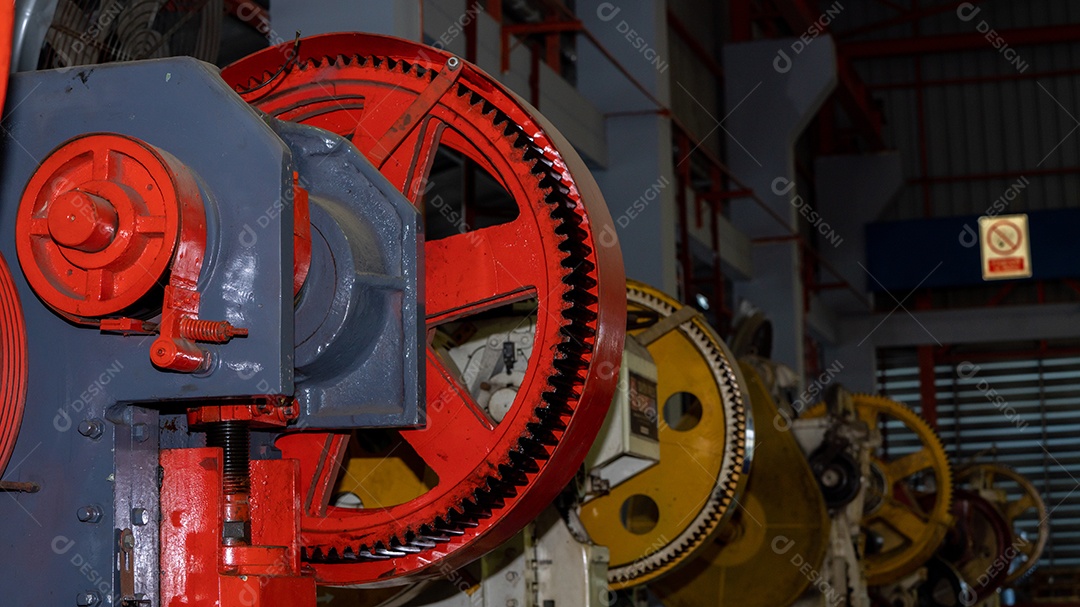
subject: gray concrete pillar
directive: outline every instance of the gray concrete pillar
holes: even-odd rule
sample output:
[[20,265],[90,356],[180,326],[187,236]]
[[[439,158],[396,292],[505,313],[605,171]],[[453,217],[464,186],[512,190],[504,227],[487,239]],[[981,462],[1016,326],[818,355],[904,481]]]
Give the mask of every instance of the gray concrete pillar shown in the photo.
[[[723,63],[725,73],[725,112],[718,127],[726,138],[727,162],[733,173],[759,196],[768,208],[789,226],[797,226],[798,211],[791,201],[796,191],[794,143],[836,85],[836,55],[830,37],[819,37],[807,44],[796,38],[725,45]],[[805,317],[803,307],[803,291],[797,243],[789,239],[756,243],[752,251],[753,280],[736,283],[736,298],[748,300],[771,319],[774,329],[773,359],[795,368],[801,378],[805,375],[804,352]],[[790,230],[751,200],[736,200],[732,207],[733,224],[753,239],[773,239],[790,236]]]
[[[894,151],[875,154],[826,156],[817,159],[815,164],[816,202],[821,219],[816,228],[819,233],[819,251],[823,258],[857,289],[864,293],[871,278],[867,275],[865,225],[876,220],[898,193],[904,182],[900,155]],[[825,366],[838,362],[844,367],[837,379],[850,390],[860,392],[876,392],[876,350],[874,340],[865,335],[845,335],[841,331],[837,343],[824,344]],[[828,308],[835,315],[842,318],[869,312],[867,305],[846,290],[829,290],[821,293],[815,304]]]
[[[678,283],[677,266],[675,188],[670,119],[656,113],[657,105],[644,94],[584,37],[578,39],[578,87],[583,96],[605,114],[608,145],[607,166],[594,172],[617,226],[628,277],[642,280],[675,295]],[[670,106],[670,79],[665,0],[619,0],[608,2],[580,0],[577,12],[583,23],[640,84],[665,106]]]

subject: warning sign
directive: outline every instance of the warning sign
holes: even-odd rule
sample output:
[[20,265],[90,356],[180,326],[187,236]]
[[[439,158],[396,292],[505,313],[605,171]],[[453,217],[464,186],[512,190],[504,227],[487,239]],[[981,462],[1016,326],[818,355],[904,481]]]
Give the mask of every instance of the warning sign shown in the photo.
[[1032,276],[1028,224],[1028,218],[1026,214],[980,217],[979,222],[983,280],[991,280],[1013,278],[1024,278]]

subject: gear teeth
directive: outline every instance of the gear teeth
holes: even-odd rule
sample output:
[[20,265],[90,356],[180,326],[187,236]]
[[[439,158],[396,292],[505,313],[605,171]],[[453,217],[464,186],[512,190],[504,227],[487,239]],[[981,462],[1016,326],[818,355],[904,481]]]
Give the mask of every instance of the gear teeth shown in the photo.
[[[597,298],[591,291],[597,287],[589,232],[583,228],[582,205],[570,198],[572,182],[564,181],[565,163],[546,148],[538,145],[530,135],[538,128],[530,122],[528,132],[481,94],[459,79],[452,91],[478,112],[522,154],[518,158],[533,165],[529,168],[550,207],[548,214],[555,222],[555,232],[560,238],[557,248],[562,255],[560,263],[565,272],[560,281],[569,287],[562,296],[559,356],[554,362],[555,372],[548,379],[549,387],[534,406],[534,422],[528,426],[527,432],[508,453],[493,456],[497,474],[480,479],[477,485],[485,490],[472,494],[474,498],[413,529],[420,529],[407,541],[393,547],[390,537],[370,550],[368,546],[351,547],[355,559],[383,560],[400,557],[409,547],[429,548],[466,533],[462,529],[478,527],[478,520],[489,517],[531,481],[530,475],[540,472],[539,462],[550,459],[549,449],[557,445],[575,411],[569,403],[579,400],[593,352],[595,331],[590,325],[598,319]],[[435,79],[437,71],[406,60],[370,55],[303,56],[294,68],[302,70],[349,66],[381,71],[390,71],[428,81]],[[341,560],[336,551],[331,555],[317,546],[303,552],[310,561],[321,562]]]
[[414,546],[410,543],[403,543],[397,542],[391,544],[391,550],[404,553],[411,554],[415,554],[421,552],[421,547]]
[[518,440],[519,447],[530,457],[535,460],[545,460],[551,456],[546,449],[536,440],[530,437],[523,437]]
[[403,551],[393,549],[389,549],[384,547],[376,547],[374,554],[378,556],[393,557],[399,557],[406,556],[407,553]]
[[552,431],[547,428],[542,422],[532,422],[527,424],[527,428],[535,441],[544,446],[555,446],[559,442]]
[[[680,329],[690,338],[709,365],[721,391],[725,421],[724,461],[712,491],[694,519],[689,522],[681,533],[659,549],[653,548],[651,553],[626,565],[611,565],[608,578],[609,584],[626,587],[642,583],[644,577],[676,565],[712,536],[712,532],[719,528],[733,512],[732,504],[745,486],[747,457],[746,443],[749,412],[737,377],[721,340],[708,326],[702,323],[692,322]],[[643,284],[640,288],[631,284],[628,288],[628,300],[658,314],[660,318],[673,314],[684,304]]]
[[528,473],[534,473],[539,471],[539,467],[535,460],[526,453],[521,451],[519,446],[519,450],[511,451],[508,456],[513,466],[521,472]]

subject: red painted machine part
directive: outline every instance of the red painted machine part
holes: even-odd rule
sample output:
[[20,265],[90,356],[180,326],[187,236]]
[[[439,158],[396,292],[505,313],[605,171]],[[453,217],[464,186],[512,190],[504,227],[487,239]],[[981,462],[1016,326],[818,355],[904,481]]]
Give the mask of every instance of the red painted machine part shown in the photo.
[[[972,491],[956,490],[953,495],[952,514],[955,521],[938,552],[939,556],[956,566],[962,575],[968,575],[966,581],[974,593],[974,600],[970,604],[976,604],[993,595],[1003,584],[1010,570],[1010,564],[1016,553],[1012,546],[1014,539],[1013,529],[993,504]],[[996,557],[991,559],[992,567],[984,567],[988,555],[982,553],[983,546],[978,543],[987,533],[992,537]],[[973,561],[975,566],[970,565],[968,561]]]
[[[305,505],[302,542],[309,551],[361,554],[383,549],[395,555],[388,559],[314,563],[320,583],[396,583],[436,575],[447,567],[459,567],[503,543],[538,514],[573,477],[600,428],[615,389],[625,333],[625,282],[621,256],[610,215],[587,168],[564,138],[530,106],[479,69],[437,50],[404,40],[361,34],[333,34],[303,39],[296,65],[245,98],[272,116],[320,127],[348,137],[414,202],[421,197],[436,148],[443,144],[475,161],[515,198],[520,211],[515,221],[425,243],[425,301],[428,328],[515,301],[537,298],[539,307],[534,352],[514,406],[500,424],[494,426],[430,349],[427,358],[427,427],[400,434],[439,476],[438,487],[409,502],[387,508],[352,509],[328,507],[329,490],[345,446],[340,435],[295,434],[277,441],[285,457],[300,460]],[[239,90],[277,74],[291,45],[264,50],[224,69],[223,78]],[[440,536],[437,527],[466,521],[436,545],[403,555],[393,547],[425,533]]]
[[251,462],[251,546],[222,546],[222,485],[221,450],[213,448],[163,450],[159,459],[164,472],[161,489],[161,606],[171,607],[315,607],[316,599],[314,576],[300,562],[299,530],[300,516],[298,469],[295,462],[287,460],[261,460]]
[[9,75],[13,40],[14,18],[14,2],[5,2],[0,5],[0,109],[4,106]]
[[299,185],[299,175],[294,173],[293,201],[294,275],[294,297],[298,294],[304,283],[309,272],[311,263],[311,230],[308,192]]
[[30,286],[49,306],[81,322],[114,314],[129,308],[150,292],[162,277],[177,250],[184,207],[196,207],[201,216],[202,205],[194,178],[177,159],[137,139],[115,134],[87,134],[64,143],[44,160],[26,187],[17,213],[16,234],[19,260]]
[[[28,377],[26,327],[17,290],[12,275],[5,259],[0,254],[0,476],[4,472],[14,450],[22,419],[26,396]],[[0,109],[4,106],[10,68],[14,19],[14,3],[6,2],[0,4]]]
[[28,360],[26,326],[17,290],[11,273],[4,258],[0,254],[0,475],[5,470],[14,450],[22,420],[28,384]]

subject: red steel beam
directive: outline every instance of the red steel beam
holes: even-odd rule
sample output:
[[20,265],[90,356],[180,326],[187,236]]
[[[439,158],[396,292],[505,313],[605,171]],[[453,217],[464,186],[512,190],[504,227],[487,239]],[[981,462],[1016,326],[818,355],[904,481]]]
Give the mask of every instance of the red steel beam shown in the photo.
[[[752,0],[731,0],[729,10],[730,34],[731,42],[743,42],[752,40],[753,31],[752,26],[753,16],[753,11]],[[669,8],[669,15],[672,13]]]
[[[982,32],[928,36],[912,38],[844,42],[837,45],[844,56],[854,59],[934,54],[964,51],[994,49],[991,43]],[[1061,25],[1001,30],[997,30],[997,34],[1011,47],[1028,46],[1080,41],[1080,24]]]
[[[921,85],[923,87],[966,86],[1007,81],[1069,77],[1080,75],[1080,67],[1071,69],[1051,70],[1039,72],[1030,71],[957,78],[924,80]],[[872,90],[890,90],[916,88],[920,85],[915,82],[893,82],[867,85]]]
[[1080,174],[1080,167],[1039,168],[1022,170],[978,173],[955,175],[932,176],[908,179],[908,184],[936,184],[1018,179],[1023,177],[1064,175],[1073,174]]
[[[837,57],[839,86],[837,92],[839,101],[854,124],[869,140],[872,147],[879,150],[885,147],[882,131],[882,117],[879,111],[873,106],[868,89],[856,72],[847,57],[839,53]],[[790,28],[798,35],[806,31],[813,25],[818,24],[820,12],[810,7],[805,0],[776,0],[777,7]]]
[[547,22],[523,24],[503,25],[501,33],[501,54],[502,58],[501,69],[504,73],[510,69],[510,53],[512,49],[511,40],[513,36],[525,37],[536,34],[557,34],[565,32],[584,32],[584,25],[579,21],[558,21],[556,22]]
[[970,0],[970,2],[953,2],[948,4],[906,11],[902,14],[880,21],[837,33],[837,39],[845,40],[876,31],[917,21],[948,11],[955,11],[960,4],[969,3],[975,5],[979,4],[983,0]]

